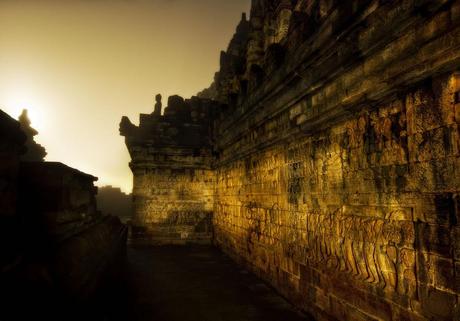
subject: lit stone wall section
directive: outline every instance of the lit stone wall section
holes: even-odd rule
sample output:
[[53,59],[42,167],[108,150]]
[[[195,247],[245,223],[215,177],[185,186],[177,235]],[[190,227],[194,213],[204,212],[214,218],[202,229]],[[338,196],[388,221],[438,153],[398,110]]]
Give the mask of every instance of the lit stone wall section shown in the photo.
[[351,320],[360,317],[387,320],[409,318],[435,317],[439,320],[450,320],[456,312],[459,287],[456,275],[460,263],[458,193],[460,186],[459,157],[460,137],[454,112],[460,105],[453,103],[455,76],[437,78],[432,83],[373,111],[360,113],[354,118],[308,136],[288,141],[220,167],[217,172],[217,184],[215,218],[216,243],[238,260],[246,264],[299,305],[309,310],[312,304],[318,311]]
[[[268,49],[259,65],[262,69],[255,84],[248,73],[241,81],[251,83],[238,96],[239,102],[220,114],[215,123],[215,148],[219,153],[215,161],[216,189],[214,216],[215,243],[236,260],[252,269],[297,305],[322,320],[457,320],[460,313],[460,245],[460,157],[460,3],[456,1],[408,1],[388,2],[362,1],[294,1],[288,33],[280,44],[278,60],[272,60]],[[259,1],[254,9],[258,20],[262,16],[275,18],[268,9],[274,1]],[[218,87],[218,98],[235,95]],[[256,59],[247,56],[248,63]]]

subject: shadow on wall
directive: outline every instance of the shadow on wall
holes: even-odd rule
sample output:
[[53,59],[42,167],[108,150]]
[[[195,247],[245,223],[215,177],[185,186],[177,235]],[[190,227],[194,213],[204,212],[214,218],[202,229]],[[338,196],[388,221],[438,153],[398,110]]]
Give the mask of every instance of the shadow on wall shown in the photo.
[[105,214],[109,215],[110,214],[119,217],[123,223],[127,223],[132,217],[132,195],[123,193],[120,188],[109,186],[99,187],[97,197],[96,195],[98,209]]

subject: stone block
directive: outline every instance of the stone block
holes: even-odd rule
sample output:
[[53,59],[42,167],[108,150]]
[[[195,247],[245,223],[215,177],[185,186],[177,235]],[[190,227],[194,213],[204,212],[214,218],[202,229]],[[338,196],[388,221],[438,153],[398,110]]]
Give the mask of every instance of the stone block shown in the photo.
[[455,291],[455,286],[456,286],[454,261],[452,259],[448,259],[440,257],[434,256],[432,262],[434,266],[434,286],[438,289],[440,289],[444,291],[448,290],[449,291]]
[[420,288],[420,293],[422,305],[423,312],[426,318],[431,318],[437,320],[444,321],[453,320],[454,316],[455,307],[457,298],[456,295],[447,292],[441,291],[429,286]]
[[[455,275],[455,279],[453,288],[456,293],[458,293],[460,290],[460,261],[455,261],[455,269],[454,273]],[[458,303],[460,303],[459,301]]]
[[454,259],[458,261],[460,261],[460,227],[458,226],[456,227],[454,227],[452,232],[453,236],[453,242],[454,246],[453,251]]
[[419,250],[422,251],[436,254],[441,256],[448,257],[450,256],[452,245],[449,226],[445,225],[444,226],[428,224],[424,223],[418,223],[417,226],[418,243],[420,247]]

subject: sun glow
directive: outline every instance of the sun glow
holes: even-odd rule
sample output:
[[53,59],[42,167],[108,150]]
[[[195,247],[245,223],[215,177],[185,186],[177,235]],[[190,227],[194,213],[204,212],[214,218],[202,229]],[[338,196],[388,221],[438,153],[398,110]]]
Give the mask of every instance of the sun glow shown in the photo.
[[219,51],[227,46],[243,11],[248,11],[250,0],[145,1],[114,1],[0,0],[0,108],[16,120],[23,110],[27,108],[31,124],[39,133],[34,139],[46,148],[48,161],[58,161],[99,177],[99,183],[123,187],[124,191],[131,191],[133,178],[129,166],[130,158],[123,137],[119,136],[119,124],[123,115],[129,116],[136,124],[139,113],[152,113],[154,106],[152,100],[157,93],[163,93],[165,107],[168,95],[179,94],[184,97],[189,97],[209,86],[219,65]]
[[13,118],[17,120],[23,109],[27,109],[29,118],[31,121],[31,126],[37,130],[37,131],[42,132],[46,130],[47,121],[45,115],[44,108],[40,103],[41,99],[35,95],[31,94],[27,94],[25,90],[24,92],[19,90],[8,93],[2,103],[1,108]]

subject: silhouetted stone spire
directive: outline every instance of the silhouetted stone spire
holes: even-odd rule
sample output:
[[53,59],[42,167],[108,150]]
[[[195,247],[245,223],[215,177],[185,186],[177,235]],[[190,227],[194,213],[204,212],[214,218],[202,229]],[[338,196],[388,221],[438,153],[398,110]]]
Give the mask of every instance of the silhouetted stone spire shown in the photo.
[[44,147],[34,141],[34,136],[38,135],[38,131],[31,127],[31,122],[28,116],[27,109],[24,109],[18,119],[20,124],[21,130],[25,133],[27,137],[26,144],[27,151],[23,156],[22,154],[21,160],[28,161],[43,161],[47,153]]
[[154,116],[161,116],[162,108],[162,98],[161,94],[157,94],[155,98],[156,101],[154,111]]

